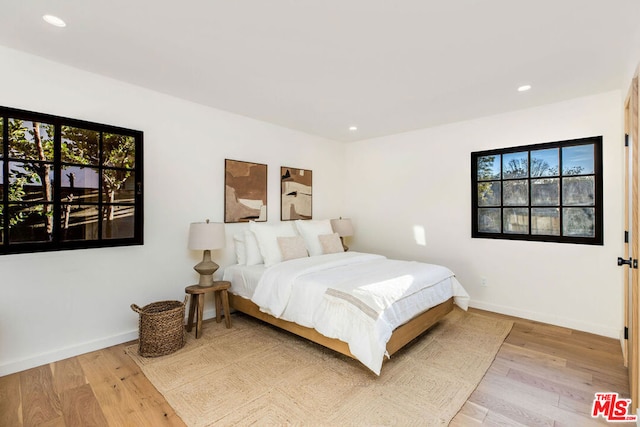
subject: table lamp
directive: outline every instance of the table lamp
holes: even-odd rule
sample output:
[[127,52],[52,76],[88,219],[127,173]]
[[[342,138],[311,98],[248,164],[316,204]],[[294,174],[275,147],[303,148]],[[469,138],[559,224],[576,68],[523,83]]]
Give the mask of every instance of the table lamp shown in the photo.
[[193,267],[200,275],[198,286],[205,287],[213,286],[213,274],[220,266],[211,260],[211,250],[224,248],[226,244],[224,223],[213,223],[206,219],[206,222],[199,222],[190,224],[189,232],[188,249],[195,250],[203,250],[204,252],[202,261]]
[[345,252],[350,249],[345,245],[344,241],[344,237],[353,236],[354,232],[351,220],[347,218],[340,217],[339,219],[332,219],[330,220],[333,231],[339,235]]

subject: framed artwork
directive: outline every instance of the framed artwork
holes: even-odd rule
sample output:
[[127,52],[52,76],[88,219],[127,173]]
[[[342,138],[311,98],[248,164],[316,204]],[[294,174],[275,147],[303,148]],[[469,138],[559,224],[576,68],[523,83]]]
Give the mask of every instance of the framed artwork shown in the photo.
[[224,219],[225,223],[230,223],[247,222],[251,220],[258,221],[267,221],[267,165],[249,162],[225,159],[225,210]]
[[308,170],[286,167],[281,167],[281,220],[312,219],[312,171]]

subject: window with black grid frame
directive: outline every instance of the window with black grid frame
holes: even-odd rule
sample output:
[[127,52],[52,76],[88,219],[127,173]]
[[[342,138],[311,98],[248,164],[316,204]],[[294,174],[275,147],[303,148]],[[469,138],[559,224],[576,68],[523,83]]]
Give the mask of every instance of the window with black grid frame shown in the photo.
[[603,245],[602,178],[602,136],[586,138],[476,152],[471,153],[472,187],[472,238],[484,238],[526,240]]
[[143,244],[142,157],[143,132],[139,131],[45,114],[0,107],[0,140],[2,147],[0,154],[0,254]]

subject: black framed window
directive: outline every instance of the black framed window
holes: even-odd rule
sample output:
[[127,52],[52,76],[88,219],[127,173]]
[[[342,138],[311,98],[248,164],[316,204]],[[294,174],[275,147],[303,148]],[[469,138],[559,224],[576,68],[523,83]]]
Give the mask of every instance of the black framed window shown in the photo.
[[134,130],[4,107],[0,107],[0,140],[2,147],[0,154],[0,254],[143,244],[143,200],[142,196],[143,132]]
[[472,237],[543,241],[603,245],[602,136],[586,138],[471,153],[472,209]]

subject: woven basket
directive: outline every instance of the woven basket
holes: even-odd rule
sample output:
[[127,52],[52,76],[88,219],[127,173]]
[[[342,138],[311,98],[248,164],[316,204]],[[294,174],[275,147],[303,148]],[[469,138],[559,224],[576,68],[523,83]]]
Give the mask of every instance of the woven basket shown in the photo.
[[141,308],[134,304],[131,305],[132,310],[139,313],[139,348],[138,353],[144,357],[154,357],[166,355],[174,352],[183,347],[185,342],[184,329],[185,302],[175,301],[162,301],[149,304]]

